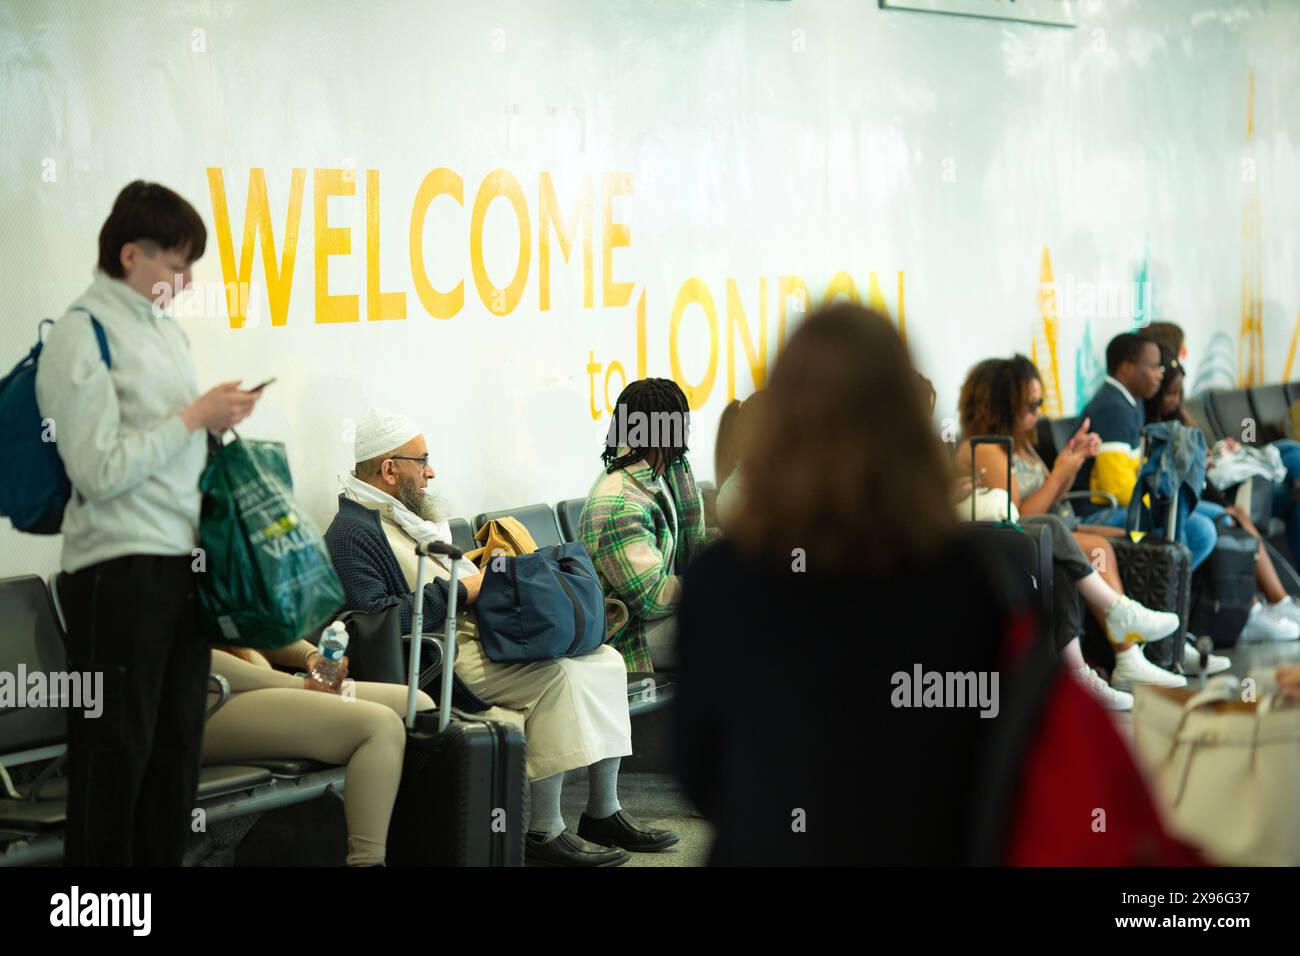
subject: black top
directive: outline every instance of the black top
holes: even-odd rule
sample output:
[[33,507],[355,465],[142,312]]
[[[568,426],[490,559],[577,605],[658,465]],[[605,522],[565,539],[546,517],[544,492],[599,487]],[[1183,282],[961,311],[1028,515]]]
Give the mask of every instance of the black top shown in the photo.
[[[916,700],[893,675],[931,672],[995,672],[1000,664],[1013,605],[999,568],[962,536],[931,564],[874,577],[816,570],[815,547],[809,549],[808,571],[762,567],[724,540],[701,554],[687,573],[679,616],[680,682],[674,733],[680,773],[689,796],[717,829],[710,863],[717,865],[885,865],[963,863],[972,828],[971,803],[983,750],[1003,720],[980,717],[980,707],[895,707],[897,699]],[[999,675],[999,691],[1010,682]]]

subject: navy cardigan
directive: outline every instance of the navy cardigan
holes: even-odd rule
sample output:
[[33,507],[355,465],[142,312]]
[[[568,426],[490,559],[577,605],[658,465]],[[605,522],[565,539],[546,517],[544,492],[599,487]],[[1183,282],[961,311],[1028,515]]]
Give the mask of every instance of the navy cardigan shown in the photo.
[[[367,613],[378,611],[396,601],[400,604],[402,633],[409,633],[412,625],[414,594],[408,587],[405,577],[383,530],[379,513],[340,494],[338,512],[324,535],[329,554],[344,588],[348,609]],[[435,630],[445,621],[448,601],[447,581],[436,579],[425,585],[423,630],[427,633]],[[463,607],[469,602],[464,583],[458,583],[458,604]]]

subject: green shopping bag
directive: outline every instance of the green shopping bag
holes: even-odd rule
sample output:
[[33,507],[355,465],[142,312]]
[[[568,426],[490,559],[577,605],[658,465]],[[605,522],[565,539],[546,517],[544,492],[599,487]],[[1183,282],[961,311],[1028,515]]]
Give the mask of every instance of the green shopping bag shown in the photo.
[[206,572],[199,575],[200,627],[206,639],[216,644],[275,650],[304,637],[313,640],[345,604],[343,588],[332,565],[320,532],[296,500],[283,444],[238,438],[228,445],[211,444],[208,463],[200,481],[203,498],[199,537],[206,559]]

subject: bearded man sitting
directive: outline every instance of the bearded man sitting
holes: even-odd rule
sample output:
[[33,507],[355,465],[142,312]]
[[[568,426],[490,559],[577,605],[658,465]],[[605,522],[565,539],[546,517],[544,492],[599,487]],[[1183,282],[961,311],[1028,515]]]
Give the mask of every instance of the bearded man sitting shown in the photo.
[[[473,694],[494,706],[482,716],[515,722],[523,727],[527,746],[526,771],[531,786],[531,815],[525,840],[527,864],[537,866],[617,866],[628,860],[628,851],[660,851],[679,841],[674,831],[644,826],[622,810],[616,791],[620,759],[632,752],[625,665],[619,652],[607,644],[582,657],[509,664],[488,660],[478,639],[473,611],[484,575],[464,558],[457,568],[458,644],[455,672]],[[359,423],[355,443],[355,471],[345,479],[338,512],[324,536],[351,610],[376,612],[396,600],[401,608],[403,632],[411,631],[417,564],[415,545],[431,540],[452,541],[445,503],[426,490],[435,475],[423,433],[409,418],[373,410]],[[423,612],[425,629],[435,632],[446,617],[450,566],[446,558],[428,558]],[[565,827],[560,808],[564,772],[587,766],[590,798],[576,830]]]

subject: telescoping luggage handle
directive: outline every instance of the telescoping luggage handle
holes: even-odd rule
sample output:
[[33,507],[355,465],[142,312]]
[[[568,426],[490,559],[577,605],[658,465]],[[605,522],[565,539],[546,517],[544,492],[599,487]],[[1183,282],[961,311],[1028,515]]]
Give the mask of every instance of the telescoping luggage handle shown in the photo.
[[973,436],[970,441],[972,487],[971,488],[971,522],[976,521],[976,510],[977,480],[975,468],[976,456],[976,446],[983,444],[996,444],[1002,446],[1006,452],[1007,462],[1006,490],[1007,496],[1007,522],[1013,521],[1011,510],[1012,505],[1011,492],[1013,441],[1009,436]]
[[447,610],[444,634],[439,713],[439,733],[446,730],[450,720],[454,666],[456,654],[457,574],[457,562],[464,555],[461,550],[448,543],[435,541],[416,545],[417,575],[408,668],[408,690],[406,724],[408,730],[414,729],[417,704],[419,661],[423,631],[423,606],[425,575],[425,559],[433,554],[450,558],[450,573]]

